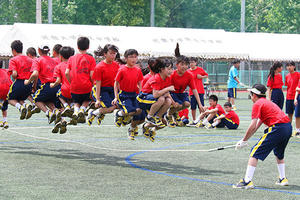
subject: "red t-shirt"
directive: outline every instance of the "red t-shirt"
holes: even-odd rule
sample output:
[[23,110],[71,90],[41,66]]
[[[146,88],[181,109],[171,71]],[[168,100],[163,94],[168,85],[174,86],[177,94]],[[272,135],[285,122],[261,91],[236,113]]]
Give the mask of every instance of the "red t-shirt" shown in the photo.
[[54,74],[54,78],[55,78],[59,77],[61,80],[61,92],[64,97],[71,99],[70,83],[68,81],[65,75],[65,72],[68,66],[68,63],[66,62],[61,62],[55,67]]
[[38,71],[39,73],[39,78],[42,84],[46,83],[50,83],[55,82],[55,80],[53,76],[55,66],[57,65],[57,62],[52,58],[48,56],[42,56],[37,59],[33,60],[31,71]]
[[239,125],[240,120],[239,119],[238,115],[232,110],[230,111],[227,113],[226,112],[225,118],[226,118],[232,121],[236,124]]
[[187,71],[181,76],[179,76],[176,70],[175,70],[171,76],[172,84],[173,86],[174,84],[175,89],[174,93],[183,93],[187,87],[188,85],[192,90],[195,89],[195,84],[193,78],[193,74],[191,72]]
[[289,118],[285,114],[276,104],[264,98],[260,98],[253,104],[252,111],[252,119],[254,119],[258,118],[266,125],[270,127],[271,126],[275,124],[282,123],[286,123],[290,122]]
[[119,69],[119,65],[118,63],[114,61],[110,64],[108,64],[103,61],[101,61],[95,68],[93,75],[93,80],[96,81],[101,81],[101,87],[114,87],[114,80]]
[[145,84],[145,80],[144,82],[145,78],[142,80],[142,87],[141,91],[144,93],[152,94],[153,92],[152,83],[153,85],[154,80],[154,76],[150,75],[152,76],[147,76],[146,74],[146,79],[148,79]]
[[291,74],[290,73],[286,75],[285,82],[285,86],[287,86],[287,94],[286,99],[289,100],[294,100],[296,91],[296,88],[298,84],[299,80],[300,77],[299,72],[295,72]]
[[155,75],[153,75],[150,73],[146,74],[143,78],[143,79],[141,83],[141,87],[143,88],[146,83],[150,78],[154,76]]
[[269,76],[268,78],[267,85],[269,87],[272,89],[282,89],[283,84],[284,85],[282,80],[282,76],[279,72],[279,74],[276,74],[274,77],[274,79]]
[[184,115],[186,119],[189,119],[188,114],[189,116],[189,111],[187,108],[182,110],[178,113],[181,119]]
[[120,67],[120,68],[116,76],[115,81],[118,81],[120,86],[120,90],[124,91],[125,92],[134,92],[138,93],[138,91],[139,91],[137,86],[138,82],[142,81],[143,79],[143,75],[140,68],[138,67],[133,67],[123,66],[125,67]]
[[61,61],[59,57],[54,57],[53,59],[57,64],[61,63]]
[[6,100],[7,96],[8,93],[11,85],[12,83],[12,79],[11,81],[10,77],[8,73],[8,70],[4,69],[0,69],[0,98],[2,100]]
[[90,76],[91,71],[94,71],[95,65],[96,67],[96,62],[94,58],[91,56],[87,54],[77,54],[69,58],[68,63],[68,69],[70,70],[70,74],[71,84],[70,83],[71,89],[71,93],[78,94],[86,94],[91,92],[93,85],[93,83]]
[[225,112],[221,105],[217,104],[216,106],[211,106],[207,109],[210,110],[217,108],[218,109],[217,113],[219,116],[223,114],[225,115]]
[[154,90],[161,90],[172,85],[172,82],[170,77],[166,77],[166,78],[164,81],[161,77],[159,73],[157,74],[155,74],[153,79],[153,83],[152,81],[151,85]]
[[[193,78],[194,80],[195,86],[199,94],[203,94],[205,93],[203,83],[203,79],[198,79],[197,76],[198,74],[202,76],[206,76],[208,75],[203,68],[199,67],[195,67],[197,68],[193,70],[191,69],[187,70],[193,74]],[[189,91],[189,95],[193,95],[193,93],[190,87]]]
[[10,60],[9,65],[9,73],[11,74],[14,70],[17,71],[17,78],[15,79],[20,79],[22,80],[29,79],[29,78],[31,74],[31,69],[33,60],[30,58],[24,55],[17,55]]

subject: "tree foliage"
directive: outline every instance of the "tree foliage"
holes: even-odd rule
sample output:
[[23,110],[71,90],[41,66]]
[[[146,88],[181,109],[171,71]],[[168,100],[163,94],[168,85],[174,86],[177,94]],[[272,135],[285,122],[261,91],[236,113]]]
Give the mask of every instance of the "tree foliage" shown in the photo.
[[[102,25],[146,26],[150,26],[150,0],[53,0],[53,23],[62,24],[79,24]],[[228,31],[240,31],[240,6],[241,0],[155,0],[155,25],[161,27],[183,27],[194,28],[217,29],[224,29]],[[246,2],[246,32],[265,32],[288,33],[300,33],[300,0],[252,0]],[[31,23],[35,23],[35,0],[0,0],[0,24],[12,24],[16,22]],[[42,0],[42,10],[43,24],[48,22],[47,16],[48,8],[47,0]]]

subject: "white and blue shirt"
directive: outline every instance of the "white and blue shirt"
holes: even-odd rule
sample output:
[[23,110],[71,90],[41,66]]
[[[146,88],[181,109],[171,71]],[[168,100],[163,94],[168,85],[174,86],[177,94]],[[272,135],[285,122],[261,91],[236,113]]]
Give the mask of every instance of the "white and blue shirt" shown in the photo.
[[234,67],[236,66],[232,66],[229,71],[229,77],[227,83],[227,87],[230,88],[237,88],[238,83],[234,78],[238,76],[238,70]]

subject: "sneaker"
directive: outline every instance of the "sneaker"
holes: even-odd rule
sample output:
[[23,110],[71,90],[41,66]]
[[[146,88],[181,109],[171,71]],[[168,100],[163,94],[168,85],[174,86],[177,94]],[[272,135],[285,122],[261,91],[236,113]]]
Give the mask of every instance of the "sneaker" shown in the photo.
[[24,106],[21,106],[19,112],[20,110],[21,115],[20,116],[20,120],[24,120],[26,116],[27,110]]
[[2,127],[5,129],[8,129],[9,127],[8,122],[6,121],[2,123]]
[[145,122],[142,126],[142,129],[144,137],[149,138],[150,136],[150,132],[149,134],[150,129],[144,125],[146,124]]
[[134,136],[138,136],[138,126],[136,126],[133,131],[134,132]]
[[64,120],[62,120],[61,123],[60,132],[58,133],[62,134],[66,133],[67,129],[67,122]]
[[204,127],[203,123],[201,122],[203,121],[199,121],[196,125],[197,128]]
[[57,122],[52,130],[52,133],[58,133],[60,128],[61,128],[61,122],[58,122],[58,124]]
[[61,119],[61,112],[57,109],[55,109],[55,113],[56,119],[55,120],[55,124],[61,121],[62,117]]
[[38,107],[34,105],[31,111],[31,114],[40,113],[41,111],[39,107],[38,109]]
[[72,117],[72,112],[70,107],[68,104],[68,107],[67,105],[61,114],[62,117]]
[[3,127],[4,126],[4,122],[0,121],[0,127]]
[[167,122],[169,127],[173,128],[176,127],[176,123],[173,121],[172,116],[167,116],[166,114],[165,118]]
[[300,138],[300,132],[297,132],[295,135],[295,137]]
[[78,117],[77,122],[80,123],[85,123],[86,121],[84,111],[85,110],[81,109],[78,114]]
[[48,119],[48,123],[51,124],[54,120],[55,122],[56,116],[54,112],[53,114],[50,110],[47,115],[46,115]]
[[156,132],[154,127],[150,129],[149,134],[150,132],[149,140],[152,142],[156,141],[155,140]]
[[96,109],[95,104],[95,102],[91,102],[87,108],[85,112],[86,115],[88,115],[88,112],[91,110],[95,110]]
[[97,121],[98,125],[101,125],[101,123],[105,116],[104,114],[99,114],[101,115],[97,117]]
[[91,126],[94,119],[95,119],[96,115],[94,113],[93,115],[93,110],[89,110],[88,113],[87,121],[89,126]]
[[288,179],[286,178],[280,179],[280,178],[274,183],[277,185],[284,186],[288,186]]
[[233,185],[233,188],[246,189],[253,189],[254,187],[253,183],[254,182],[250,181],[247,183],[243,180],[245,179],[241,179],[236,185]]
[[146,122],[152,124],[152,125],[156,125],[156,119],[153,117],[151,117],[147,116],[145,120]]
[[32,108],[33,108],[31,104],[26,104],[26,106],[25,106],[27,110],[27,113],[25,118],[28,119],[32,116]]
[[208,129],[215,129],[214,125],[213,127],[212,124],[209,123],[205,125],[205,128]]
[[156,117],[155,118],[156,122],[156,126],[160,128],[164,128],[166,126],[162,121],[160,118]]
[[189,126],[196,126],[198,124],[194,122],[192,122],[187,125]]
[[67,125],[77,125],[77,120],[72,118],[70,121],[70,122],[67,123]]
[[128,138],[131,140],[135,140],[135,139],[134,136],[135,138],[134,133],[134,129],[133,131],[130,127],[128,130]]
[[176,125],[181,127],[184,126],[184,125],[178,113],[179,112],[177,112],[173,114],[173,116],[175,120]]
[[125,126],[131,123],[132,117],[128,115],[124,116],[123,119],[122,126]]
[[124,117],[123,116],[119,116],[118,111],[117,111],[115,115],[115,124],[117,127],[121,127],[122,123],[123,123],[123,119]]

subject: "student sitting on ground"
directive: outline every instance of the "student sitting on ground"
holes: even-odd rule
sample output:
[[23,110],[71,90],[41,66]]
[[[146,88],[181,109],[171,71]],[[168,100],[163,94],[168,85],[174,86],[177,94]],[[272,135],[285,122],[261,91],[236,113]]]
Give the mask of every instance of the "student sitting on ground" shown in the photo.
[[218,125],[224,125],[229,129],[237,129],[239,125],[239,118],[238,116],[232,108],[232,104],[230,102],[226,102],[224,105],[224,108],[226,112],[226,113],[224,116],[223,114],[213,120],[215,122],[210,125],[206,126],[209,128],[214,128]]

